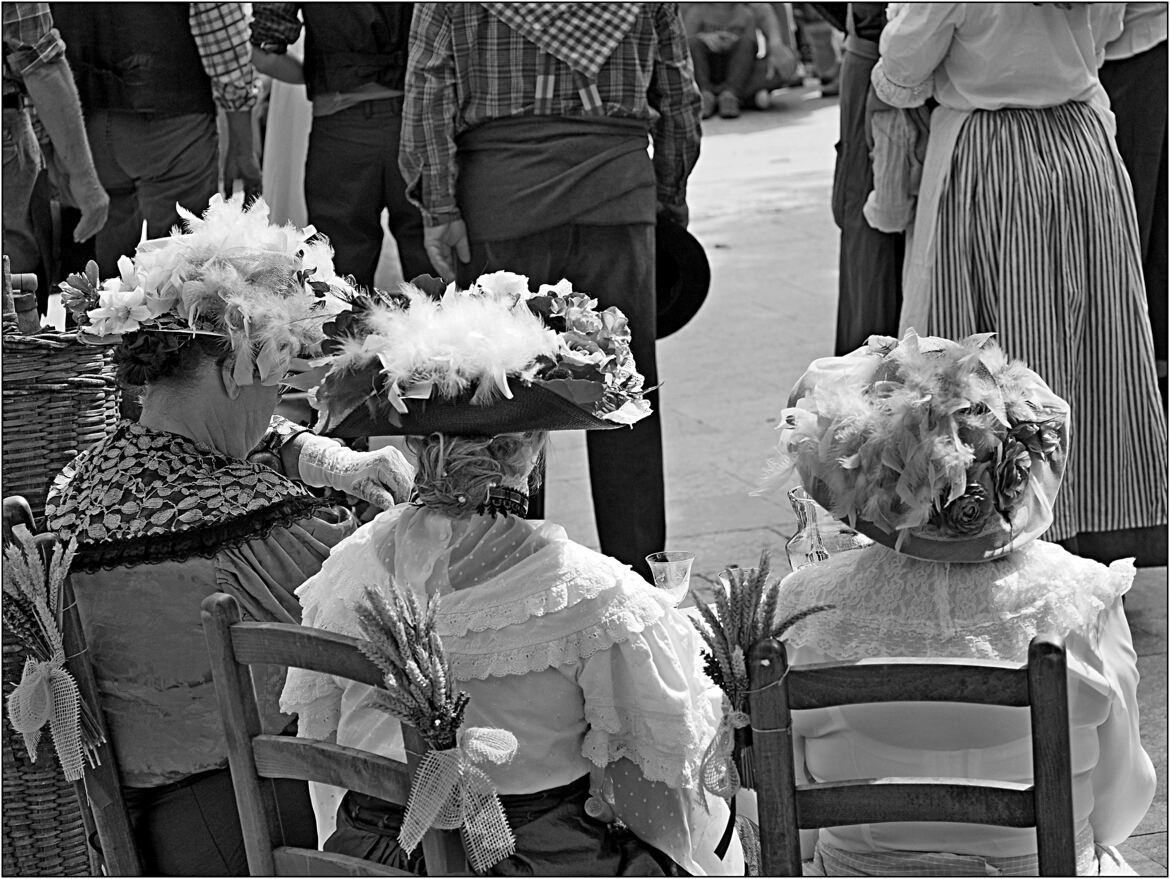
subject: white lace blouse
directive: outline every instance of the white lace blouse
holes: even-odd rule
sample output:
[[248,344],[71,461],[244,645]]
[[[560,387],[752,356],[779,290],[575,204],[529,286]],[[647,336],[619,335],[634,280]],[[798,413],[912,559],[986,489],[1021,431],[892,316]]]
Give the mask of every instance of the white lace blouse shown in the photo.
[[[1155,786],[1154,769],[1139,737],[1136,658],[1121,599],[1135,577],[1131,559],[1106,566],[1074,556],[1053,543],[1036,541],[1003,559],[980,564],[942,564],[915,560],[879,545],[837,555],[820,565],[795,571],[783,581],[780,615],[825,602],[837,606],[794,627],[787,642],[791,662],[804,663],[886,656],[978,658],[1025,662],[1030,640],[1042,631],[1064,635],[1068,655],[1074,810],[1078,839],[1112,845],[1123,841],[1139,823],[1151,803]],[[1025,710],[941,703],[924,705],[893,703],[795,713],[798,773],[819,782],[884,775],[982,777],[1029,782],[1032,775],[1028,718]],[[1035,853],[1035,832],[966,824],[891,823],[825,829],[820,839],[846,851],[912,850],[1005,857]],[[1078,853],[1078,862],[1090,863],[1092,845]]]
[[[695,800],[697,768],[717,723],[717,692],[701,670],[698,638],[689,622],[631,569],[569,540],[560,526],[526,520],[480,516],[457,520],[405,504],[384,513],[336,547],[318,574],[298,588],[304,624],[356,636],[361,634],[353,609],[366,586],[411,588],[421,600],[436,592],[442,596],[436,623],[460,687],[470,695],[464,725],[507,728],[520,744],[511,764],[485,767],[501,794],[529,793],[566,784],[594,770],[606,769],[607,789],[621,820],[692,873],[743,872],[742,852],[735,842],[721,863],[712,853],[727,823],[727,807],[717,801],[708,815]],[[281,702],[283,710],[300,714],[300,733],[403,759],[401,732],[394,720],[366,703],[367,687],[296,669],[290,671]]]

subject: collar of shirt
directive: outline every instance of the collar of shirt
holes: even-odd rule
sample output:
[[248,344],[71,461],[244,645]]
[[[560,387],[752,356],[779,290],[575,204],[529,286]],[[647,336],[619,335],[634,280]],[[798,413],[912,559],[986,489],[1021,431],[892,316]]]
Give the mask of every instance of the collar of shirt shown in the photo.
[[640,12],[638,3],[546,3],[542,4],[520,3],[483,3],[487,11],[521,34],[544,51],[590,79],[596,78],[601,67],[632,28]]

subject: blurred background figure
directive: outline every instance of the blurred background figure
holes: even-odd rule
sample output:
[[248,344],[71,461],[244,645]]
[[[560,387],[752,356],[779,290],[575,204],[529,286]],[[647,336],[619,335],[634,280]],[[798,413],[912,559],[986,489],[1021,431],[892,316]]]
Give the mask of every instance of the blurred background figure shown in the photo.
[[105,225],[110,200],[98,179],[84,129],[81,108],[65,48],[47,3],[3,3],[3,251],[10,259],[12,273],[35,273],[38,277],[38,312],[46,314],[52,272],[51,238],[34,222],[34,191],[46,163],[33,128],[29,105],[34,106],[62,169],[63,194],[81,209],[79,221],[68,233],[77,241],[88,240]]
[[1152,330],[1159,386],[1164,406],[1167,399],[1167,237],[1167,4],[1156,3],[1126,3],[1122,33],[1105,47],[1105,61],[1099,71],[1100,80],[1109,95],[1111,108],[1117,120],[1116,143],[1132,182],[1142,253],[1142,266]]
[[[383,245],[382,213],[385,208],[405,279],[431,271],[423,242],[423,221],[418,209],[407,200],[398,162],[398,146],[402,120],[403,88],[412,3],[253,3],[252,56],[256,69],[286,83],[304,84],[313,109],[304,173],[304,197],[309,222],[333,243],[335,264],[342,273],[352,275],[361,287],[372,288]],[[286,51],[300,35],[304,27],[304,63]]]
[[827,4],[793,3],[794,12],[803,41],[811,57],[813,71],[822,86],[821,97],[838,96],[841,64],[838,33],[845,30],[842,23],[834,21],[825,11],[825,6],[845,7],[851,4]]
[[770,91],[790,83],[797,72],[798,58],[784,40],[780,19],[769,3],[685,3],[681,7],[697,83],[701,94],[703,119],[718,114],[723,118],[738,118],[743,105],[766,109],[770,104]]
[[[263,75],[261,79],[269,82],[262,142],[262,167],[263,189],[273,222],[291,222],[302,227],[309,224],[304,192],[304,172],[308,148],[309,133],[312,125],[312,106],[302,86]],[[298,60],[303,58],[304,33],[289,49],[287,54]]]
[[[115,274],[118,256],[133,253],[146,225],[147,238],[163,237],[179,220],[176,202],[199,216],[220,187],[220,154],[223,150],[225,189],[240,179],[246,196],[260,194],[261,176],[253,139],[251,109],[257,97],[248,43],[247,13],[242,3],[53,3],[53,15],[65,41],[86,121],[86,130],[97,173],[110,198],[109,220],[96,237],[96,257],[102,276]],[[225,112],[225,142],[221,143],[217,125],[217,106]]]
[[880,231],[870,226],[862,210],[874,186],[871,146],[870,114],[866,113],[867,97],[871,93],[870,74],[879,57],[878,41],[886,21],[886,3],[815,4],[822,19],[845,33],[844,50],[836,79],[840,95],[840,129],[833,183],[832,202],[833,218],[840,231],[837,321],[835,352],[840,357],[863,345],[870,334],[897,335],[902,296],[902,269],[906,235]]

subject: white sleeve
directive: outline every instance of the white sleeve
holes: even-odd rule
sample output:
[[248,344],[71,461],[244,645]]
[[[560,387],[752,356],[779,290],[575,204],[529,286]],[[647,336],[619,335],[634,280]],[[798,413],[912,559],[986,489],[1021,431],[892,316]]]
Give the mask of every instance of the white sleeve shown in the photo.
[[933,94],[933,73],[949,51],[954,31],[963,18],[963,4],[933,3],[906,3],[901,6],[883,30],[880,39],[880,59],[871,74],[871,81],[879,98],[892,106],[905,108],[920,106]]
[[1097,653],[1103,672],[1113,688],[1113,698],[1107,718],[1098,728],[1099,760],[1092,773],[1094,804],[1090,819],[1097,844],[1115,845],[1124,841],[1140,823],[1153,800],[1157,779],[1151,759],[1141,744],[1137,690],[1139,675],[1129,626],[1125,616],[1122,600],[1119,596],[1102,617]]
[[734,833],[722,859],[714,853],[731,817],[725,802],[709,795],[704,809],[698,795],[698,771],[705,748],[714,734],[718,720],[719,694],[702,671],[697,633],[682,614],[670,608],[664,616],[623,641],[582,660],[577,677],[583,692],[585,715],[590,727],[582,753],[605,771],[607,792],[618,817],[640,838],[663,851],[688,872],[698,875],[743,875],[743,852]]

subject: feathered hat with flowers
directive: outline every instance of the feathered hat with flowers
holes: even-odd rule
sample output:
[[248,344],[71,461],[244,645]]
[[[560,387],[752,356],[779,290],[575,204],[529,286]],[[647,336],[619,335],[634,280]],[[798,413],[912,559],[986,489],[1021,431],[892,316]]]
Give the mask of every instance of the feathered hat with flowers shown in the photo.
[[505,271],[480,277],[467,291],[426,275],[401,285],[398,293],[355,294],[350,310],[325,327],[330,339],[323,345],[329,356],[316,362],[322,379],[313,400],[321,414],[317,430],[337,437],[442,433],[485,436],[529,430],[601,429],[630,425],[650,414],[649,403],[643,397],[643,381],[630,350],[630,333],[625,316],[615,307],[597,311],[595,299],[573,290],[568,280],[531,291],[528,278]]
[[1062,478],[1068,443],[1069,408],[1034,371],[1006,356],[988,333],[957,341],[919,336],[909,329],[902,340],[876,336],[847,356],[816,359],[797,383],[782,416],[778,458],[773,461],[765,485],[784,483],[795,469],[808,493],[832,514],[868,536],[910,556],[931,561],[978,562],[1002,556],[1042,534],[1052,523],[1052,507]]
[[167,237],[141,241],[133,258],[125,255],[118,260],[119,277],[100,281],[96,264],[91,261],[84,274],[74,274],[61,284],[63,306],[75,317],[80,340],[94,344],[115,344],[131,333],[159,332],[223,337],[229,341],[235,357],[233,375],[239,385],[251,384],[255,372],[263,384],[282,382],[294,357],[316,354],[324,337],[323,324],[347,306],[353,288],[334,274],[331,248],[312,228],[270,224],[268,205],[259,197],[245,208],[242,194],[227,200],[216,194],[201,219],[179,206],[185,231],[176,226]]

